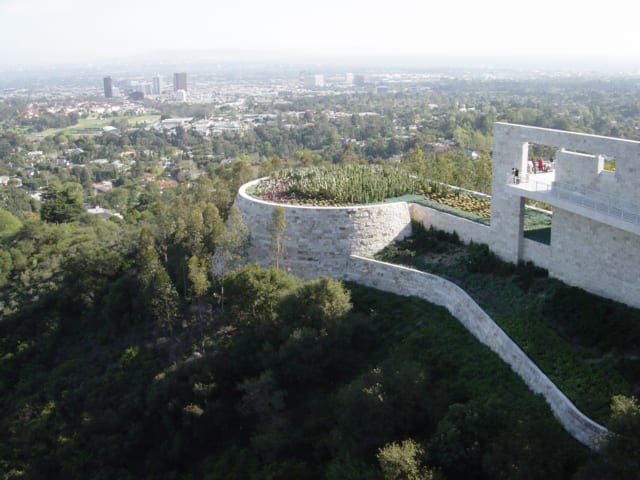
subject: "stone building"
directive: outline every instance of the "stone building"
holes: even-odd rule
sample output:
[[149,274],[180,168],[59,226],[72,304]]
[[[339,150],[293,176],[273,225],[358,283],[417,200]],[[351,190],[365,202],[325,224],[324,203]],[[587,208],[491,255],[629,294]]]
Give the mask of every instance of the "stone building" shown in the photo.
[[[492,204],[489,246],[499,256],[511,262],[530,261],[548,270],[551,276],[589,291],[640,308],[640,142],[593,135],[503,123],[496,123],[494,127]],[[523,237],[523,226],[525,199],[532,199],[551,205],[553,212],[550,240],[546,245]],[[533,144],[551,148],[555,151],[552,172],[527,172],[532,159],[529,146]],[[605,159],[615,162],[615,170],[605,169]],[[512,171],[515,167],[520,171],[519,178],[515,183]]]

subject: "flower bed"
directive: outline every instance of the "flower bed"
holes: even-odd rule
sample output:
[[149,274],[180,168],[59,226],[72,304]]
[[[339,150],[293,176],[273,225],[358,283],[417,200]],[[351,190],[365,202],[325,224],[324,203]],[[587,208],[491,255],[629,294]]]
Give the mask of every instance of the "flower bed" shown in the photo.
[[463,211],[468,212],[482,218],[486,218],[490,217],[491,211],[491,203],[490,199],[477,196],[457,190],[453,191],[448,190],[425,194],[428,198],[435,201]]

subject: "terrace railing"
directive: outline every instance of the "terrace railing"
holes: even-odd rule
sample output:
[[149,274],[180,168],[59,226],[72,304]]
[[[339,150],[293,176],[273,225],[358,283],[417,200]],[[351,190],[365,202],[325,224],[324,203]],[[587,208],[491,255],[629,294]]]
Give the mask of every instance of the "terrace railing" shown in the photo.
[[[640,225],[640,206],[634,203],[622,200],[592,189],[560,182],[547,183],[536,179],[532,176],[526,174],[520,179],[520,183],[526,191],[543,192],[548,192],[552,197],[573,203],[589,210],[622,220],[635,225]],[[513,177],[509,176],[509,183],[513,183]]]

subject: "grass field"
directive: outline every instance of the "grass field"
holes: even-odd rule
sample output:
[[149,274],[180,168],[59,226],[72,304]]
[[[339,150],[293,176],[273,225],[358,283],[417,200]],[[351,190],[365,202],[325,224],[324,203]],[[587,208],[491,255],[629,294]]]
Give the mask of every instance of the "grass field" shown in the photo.
[[103,118],[85,118],[81,119],[74,125],[63,128],[52,128],[33,134],[33,138],[43,138],[55,135],[60,132],[71,135],[76,134],[77,131],[85,129],[105,127],[115,120],[116,121],[126,120],[129,126],[134,126],[141,123],[151,123],[159,120],[160,115],[140,115],[131,117],[127,116],[122,116]]

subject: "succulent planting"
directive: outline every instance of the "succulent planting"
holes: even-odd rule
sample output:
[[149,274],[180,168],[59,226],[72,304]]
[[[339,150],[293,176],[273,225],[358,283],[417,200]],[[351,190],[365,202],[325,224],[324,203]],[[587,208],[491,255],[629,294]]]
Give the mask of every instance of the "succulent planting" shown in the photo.
[[409,194],[418,194],[440,203],[487,218],[490,216],[490,199],[452,188],[429,179],[420,177],[411,171],[396,165],[347,165],[304,168],[280,170],[255,186],[251,193],[261,199],[283,203],[323,206],[339,206],[379,202]]

